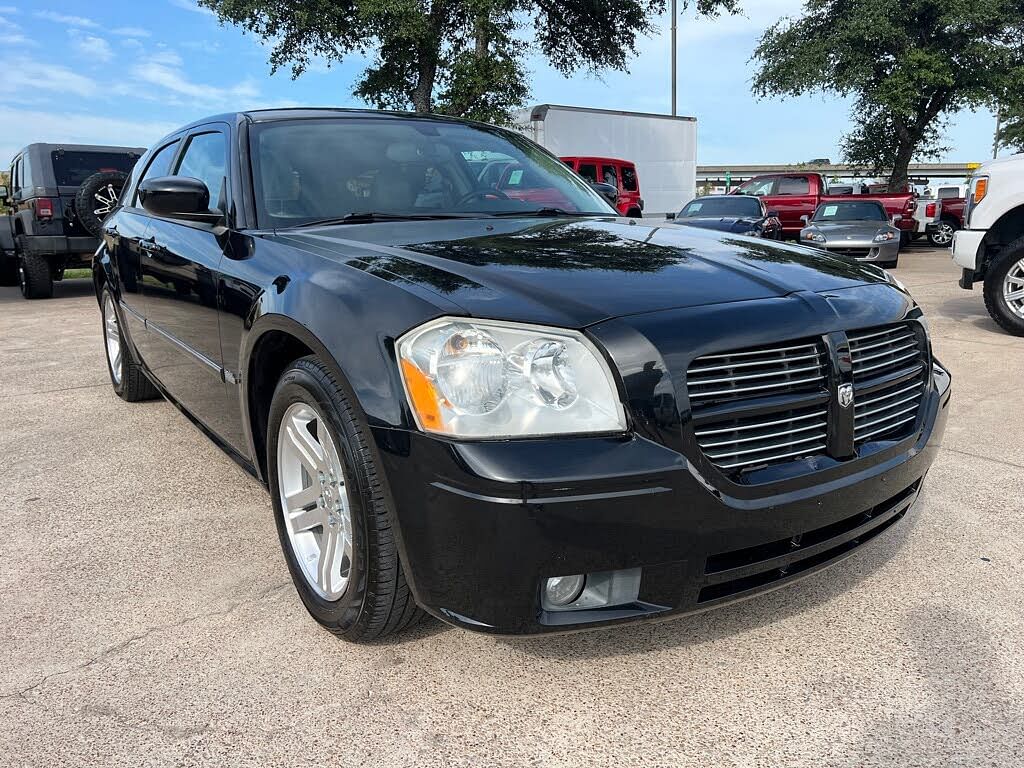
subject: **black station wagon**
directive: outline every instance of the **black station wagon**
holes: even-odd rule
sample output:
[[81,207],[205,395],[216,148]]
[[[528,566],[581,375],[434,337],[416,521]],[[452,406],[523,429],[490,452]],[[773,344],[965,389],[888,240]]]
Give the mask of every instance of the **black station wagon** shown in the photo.
[[[903,520],[916,500],[944,428],[951,378],[932,356],[927,325],[912,297],[879,268],[797,246],[625,219],[554,156],[512,131],[440,117],[362,111],[298,109],[220,115],[188,126],[158,142],[139,162],[105,228],[94,271],[113,390],[128,402],[164,395],[270,490],[284,556],[300,597],[317,621],[350,640],[371,640],[401,629],[426,612],[457,626],[492,633],[543,633],[684,614],[755,594],[829,566]],[[478,172],[496,161],[505,166],[501,190]]]

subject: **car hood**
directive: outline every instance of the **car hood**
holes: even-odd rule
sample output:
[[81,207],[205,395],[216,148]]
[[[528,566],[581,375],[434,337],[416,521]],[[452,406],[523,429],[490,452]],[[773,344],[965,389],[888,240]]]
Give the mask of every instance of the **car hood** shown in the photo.
[[337,226],[269,233],[264,236],[367,271],[434,299],[443,312],[457,307],[474,316],[580,328],[609,318],[668,309],[779,297],[798,292],[822,292],[887,281],[882,270],[815,250],[685,227],[633,224],[621,219],[497,219],[493,218]]
[[868,221],[862,222],[855,221],[853,222],[819,223],[813,223],[809,225],[809,229],[819,232],[825,236],[827,240],[842,240],[848,238],[855,240],[871,239],[881,230],[895,229],[886,223],[877,221],[872,222]]
[[679,225],[715,230],[733,233],[742,233],[759,226],[761,219],[750,217],[713,217],[691,218],[675,218],[675,223]]

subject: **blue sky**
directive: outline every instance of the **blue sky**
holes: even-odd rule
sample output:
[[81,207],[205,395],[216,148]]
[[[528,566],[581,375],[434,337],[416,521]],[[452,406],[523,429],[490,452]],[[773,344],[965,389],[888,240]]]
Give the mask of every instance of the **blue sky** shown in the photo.
[[[62,0],[0,0],[0,46],[5,52],[5,73],[0,79],[0,164],[5,164],[18,148],[33,141],[104,143],[146,146],[177,126],[207,114],[246,108],[303,104],[359,106],[350,89],[365,63],[356,57],[329,68],[320,63],[294,82],[286,72],[270,77],[265,47],[235,27],[221,27],[210,13],[196,7],[193,0]],[[798,162],[820,157],[839,159],[838,140],[848,124],[846,103],[820,96],[783,101],[756,101],[750,94],[751,65],[747,61],[762,30],[780,17],[800,11],[801,0],[746,0],[746,16],[713,20],[682,18],[679,33],[679,113],[698,117],[698,163]],[[644,39],[628,73],[610,73],[600,79],[580,75],[566,80],[538,58],[531,62],[533,103],[551,103],[654,112],[669,112],[670,58],[667,18],[663,34]],[[958,114],[948,134],[949,161],[981,161],[990,157],[994,119],[989,112]]]

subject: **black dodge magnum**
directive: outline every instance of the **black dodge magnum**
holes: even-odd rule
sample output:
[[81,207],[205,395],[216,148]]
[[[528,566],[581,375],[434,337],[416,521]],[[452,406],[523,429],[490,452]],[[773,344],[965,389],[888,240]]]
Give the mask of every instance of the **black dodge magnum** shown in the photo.
[[[950,376],[932,356],[927,325],[915,300],[881,269],[805,248],[623,218],[558,159],[514,132],[451,119],[380,112],[309,109],[229,114],[197,122],[164,138],[137,163],[117,208],[107,220],[94,271],[112,387],[127,402],[163,395],[270,489],[284,556],[300,597],[317,621],[350,640],[371,640],[402,629],[426,612],[457,626],[493,633],[543,633],[688,613],[768,590],[834,563],[901,522],[912,509],[942,434],[950,395]],[[501,190],[484,180],[494,162],[507,165]]]

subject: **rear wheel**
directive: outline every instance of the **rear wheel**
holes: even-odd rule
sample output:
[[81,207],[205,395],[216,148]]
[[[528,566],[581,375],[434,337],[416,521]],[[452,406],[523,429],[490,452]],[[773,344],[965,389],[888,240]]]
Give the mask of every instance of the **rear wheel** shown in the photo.
[[22,296],[28,299],[52,298],[53,288],[53,280],[51,268],[45,258],[37,254],[24,254],[19,261],[18,274]]
[[931,244],[936,247],[949,247],[952,242],[954,234],[958,228],[954,223],[948,220],[941,220],[938,225],[937,229],[929,234],[928,237]]
[[1024,336],[1024,238],[1020,238],[1008,246],[1000,257],[988,267],[984,284],[984,295],[986,307],[992,318],[1005,330],[1014,335]]
[[331,373],[316,357],[298,359],[280,378],[273,397],[268,418],[267,458],[269,482],[281,546],[297,592],[313,618],[332,632],[350,641],[372,641],[402,630],[422,616],[406,582],[377,467],[367,441],[367,435],[354,406]]

